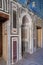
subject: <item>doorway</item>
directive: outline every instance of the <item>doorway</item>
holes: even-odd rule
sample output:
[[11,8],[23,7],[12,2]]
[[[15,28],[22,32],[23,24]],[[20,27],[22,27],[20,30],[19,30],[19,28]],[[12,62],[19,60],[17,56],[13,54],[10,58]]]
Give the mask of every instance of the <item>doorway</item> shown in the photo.
[[29,21],[28,16],[25,15],[22,20],[21,31],[21,42],[22,46],[21,44],[22,48],[22,57],[27,53],[29,52],[30,42],[30,34]]
[[22,20],[21,32],[21,37],[22,49],[22,56],[26,53],[26,49],[29,47],[26,48],[26,45],[29,46],[25,43],[28,42],[27,39],[27,31],[28,27],[27,29],[27,23],[28,21],[26,16],[24,16]]
[[0,64],[4,65],[2,64],[6,65],[7,61],[7,33],[6,32],[7,30],[5,32],[5,27],[7,29],[6,24],[7,26],[7,20],[9,19],[2,17],[0,17]]
[[37,26],[37,48],[41,48],[42,40],[42,28],[39,26]]

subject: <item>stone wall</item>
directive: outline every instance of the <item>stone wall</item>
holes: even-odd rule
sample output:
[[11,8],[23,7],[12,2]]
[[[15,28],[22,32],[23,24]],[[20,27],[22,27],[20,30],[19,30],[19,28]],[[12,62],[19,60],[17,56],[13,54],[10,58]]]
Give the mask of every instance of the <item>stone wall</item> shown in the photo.
[[2,51],[3,54],[2,55],[4,60],[7,61],[8,57],[8,38],[7,27],[7,21],[3,23],[2,26],[2,41],[3,53]]
[[[34,15],[32,19],[33,19],[33,52],[36,51],[36,47],[37,41],[37,32],[36,27],[39,26],[42,28],[42,36],[43,34],[43,20],[38,17],[36,16],[38,15]],[[42,39],[41,45],[41,49],[43,46],[43,42],[42,44],[43,41]],[[42,38],[43,39],[43,35]],[[35,48],[34,46],[35,44]]]

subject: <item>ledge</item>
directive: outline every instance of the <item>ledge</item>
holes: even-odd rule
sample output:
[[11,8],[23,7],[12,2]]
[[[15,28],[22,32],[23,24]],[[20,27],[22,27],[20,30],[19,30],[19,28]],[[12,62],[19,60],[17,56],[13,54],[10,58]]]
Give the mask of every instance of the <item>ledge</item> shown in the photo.
[[9,19],[9,14],[4,12],[0,11],[0,17],[4,18]]
[[2,22],[2,23],[8,20],[9,20],[9,14],[2,11],[0,11],[0,22]]

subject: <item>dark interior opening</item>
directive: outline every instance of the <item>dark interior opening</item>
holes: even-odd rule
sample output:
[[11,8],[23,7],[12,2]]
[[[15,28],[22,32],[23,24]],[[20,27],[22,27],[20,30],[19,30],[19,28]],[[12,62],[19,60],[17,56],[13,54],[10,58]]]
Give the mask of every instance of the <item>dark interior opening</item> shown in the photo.
[[36,29],[41,29],[41,27],[39,26],[35,26],[38,28]]
[[[38,26],[36,26],[37,32],[37,48],[41,48],[42,47],[38,45],[40,44],[41,46],[41,44],[40,40],[41,42],[41,31],[42,27]],[[38,31],[39,29],[40,31],[40,32]],[[39,36],[39,34],[40,34],[40,35]],[[39,43],[39,42],[40,42],[40,43]]]
[[0,57],[2,57],[2,53],[3,49],[2,44],[2,24],[8,20],[7,18],[1,17],[0,18]]

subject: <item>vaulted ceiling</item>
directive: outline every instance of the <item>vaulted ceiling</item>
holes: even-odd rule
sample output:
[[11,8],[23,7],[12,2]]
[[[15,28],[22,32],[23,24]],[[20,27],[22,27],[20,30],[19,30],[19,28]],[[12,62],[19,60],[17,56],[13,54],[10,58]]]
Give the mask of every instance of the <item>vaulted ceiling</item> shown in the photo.
[[[30,0],[29,5],[28,3],[27,8],[31,10],[33,12],[38,16],[43,19],[43,0]],[[28,0],[18,0],[18,2],[24,6],[26,6],[26,1]]]

